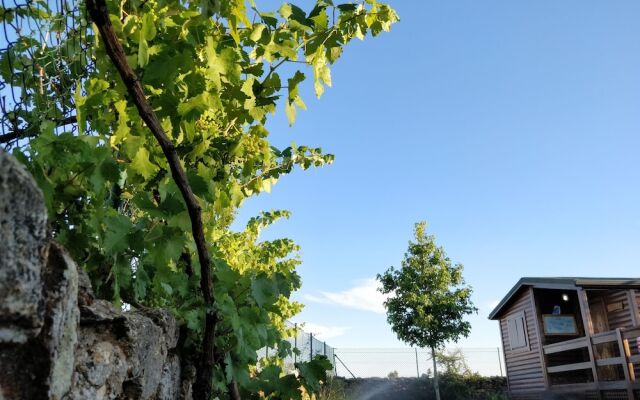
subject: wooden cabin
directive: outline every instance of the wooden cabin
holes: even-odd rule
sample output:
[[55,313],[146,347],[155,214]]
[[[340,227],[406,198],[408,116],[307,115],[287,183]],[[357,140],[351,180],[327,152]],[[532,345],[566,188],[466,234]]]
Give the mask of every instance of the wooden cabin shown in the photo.
[[617,399],[640,400],[640,285],[640,279],[608,278],[521,278],[490,314],[490,319],[499,321],[510,395],[514,399]]

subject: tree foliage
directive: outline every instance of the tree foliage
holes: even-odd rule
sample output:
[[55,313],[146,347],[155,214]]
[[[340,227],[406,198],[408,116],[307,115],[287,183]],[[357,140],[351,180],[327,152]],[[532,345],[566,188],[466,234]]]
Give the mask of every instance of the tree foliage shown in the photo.
[[434,387],[437,400],[440,400],[437,366],[437,352],[447,341],[456,341],[462,336],[467,337],[472,326],[463,317],[477,311],[471,300],[472,289],[466,285],[462,274],[463,268],[461,264],[453,265],[443,248],[436,245],[434,236],[426,234],[426,222],[415,223],[414,240],[410,242],[400,269],[390,268],[383,274],[378,274],[377,278],[381,283],[381,292],[390,295],[384,304],[387,310],[387,319],[399,339],[414,346],[431,348],[434,371]]
[[462,336],[467,337],[472,326],[463,317],[477,311],[471,300],[472,289],[464,283],[462,264],[453,265],[443,248],[436,245],[434,236],[426,234],[426,222],[420,222],[415,225],[414,240],[410,242],[400,269],[390,268],[384,273],[377,276],[381,284],[381,292],[391,296],[385,301],[388,320],[399,339],[415,346],[439,349],[448,341],[456,341]]
[[[313,76],[314,93],[319,97],[331,82],[330,66],[340,58],[345,45],[353,39],[388,31],[398,17],[391,7],[373,0],[335,5],[331,0],[318,0],[309,12],[286,2],[276,11],[262,11],[254,0],[183,2],[171,0],[125,0],[108,2],[111,23],[165,131],[173,142],[202,210],[204,229],[213,265],[215,311],[219,317],[215,345],[218,364],[212,378],[218,393],[225,393],[228,382],[236,381],[246,397],[295,398],[316,390],[328,366],[322,359],[300,367],[300,376],[284,375],[276,362],[258,372],[256,350],[266,346],[278,349],[279,357],[291,353],[284,321],[299,311],[302,305],[290,300],[291,293],[300,287],[298,247],[291,239],[259,240],[260,231],[289,214],[284,211],[266,212],[250,220],[243,231],[230,229],[238,209],[247,198],[269,191],[279,178],[297,167],[303,169],[331,164],[333,157],[319,149],[294,144],[280,149],[272,145],[265,123],[280,105],[292,125],[299,109],[306,109],[299,90],[308,73]],[[24,32],[17,39],[17,45],[0,55],[0,72],[5,82],[23,87],[24,106],[11,116],[15,132],[6,145],[30,170],[44,193],[53,235],[89,273],[98,294],[117,303],[171,308],[189,330],[185,348],[200,348],[206,309],[198,283],[200,272],[189,216],[163,153],[139,115],[96,33],[88,33],[79,47],[73,31],[53,49],[38,41],[35,32]],[[54,35],[65,33],[71,17],[57,15],[41,0],[34,17]],[[74,109],[74,127],[62,126],[57,114]],[[5,21],[26,12],[22,9],[4,10]],[[51,84],[42,85],[42,76],[56,76]],[[85,17],[81,12],[73,23],[81,26]],[[72,95],[60,92],[60,87],[74,88]],[[82,48],[90,49],[85,60]]]

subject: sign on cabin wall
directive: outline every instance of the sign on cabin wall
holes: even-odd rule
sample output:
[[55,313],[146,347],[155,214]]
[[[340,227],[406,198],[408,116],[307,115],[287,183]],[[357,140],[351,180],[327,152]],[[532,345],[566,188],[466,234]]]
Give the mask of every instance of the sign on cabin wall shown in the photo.
[[576,335],[578,334],[575,316],[566,314],[562,315],[544,314],[543,316],[542,314],[544,331],[545,335]]

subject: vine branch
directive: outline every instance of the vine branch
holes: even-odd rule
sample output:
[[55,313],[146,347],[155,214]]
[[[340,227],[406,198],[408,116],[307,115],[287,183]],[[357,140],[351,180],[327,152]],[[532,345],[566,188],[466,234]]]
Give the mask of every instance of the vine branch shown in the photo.
[[[33,127],[29,127],[25,129],[17,129],[17,128],[12,131],[5,134],[0,135],[0,144],[4,144],[14,140],[36,136],[40,133],[38,130],[33,129]],[[74,115],[65,118],[53,121],[56,125],[56,127],[60,127],[72,124],[77,122],[77,117]]]
[[[205,238],[200,205],[197,200],[191,188],[174,145],[165,132],[160,123],[158,118],[148,102],[141,84],[138,78],[128,62],[123,48],[117,37],[110,21],[107,6],[105,0],[87,0],[87,8],[103,39],[105,50],[119,73],[142,119],[149,128],[160,146],[169,164],[172,176],[180,191],[185,202],[191,222],[193,236],[196,246],[201,270],[200,285],[204,300],[206,309],[205,327],[199,368],[194,390],[197,398],[206,399],[211,398],[212,390],[213,369],[215,362],[215,329],[218,317],[213,307],[213,281],[211,271],[211,259]],[[235,400],[240,400],[238,391],[231,390],[231,397]]]

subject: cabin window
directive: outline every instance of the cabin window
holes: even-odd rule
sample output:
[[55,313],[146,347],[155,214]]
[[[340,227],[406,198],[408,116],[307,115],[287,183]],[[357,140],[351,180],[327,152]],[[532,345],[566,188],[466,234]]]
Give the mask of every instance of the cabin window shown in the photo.
[[528,350],[528,342],[526,324],[525,316],[524,312],[520,312],[512,316],[507,319],[507,325],[509,341],[511,350]]

